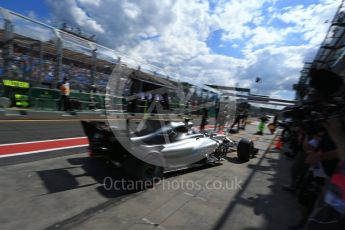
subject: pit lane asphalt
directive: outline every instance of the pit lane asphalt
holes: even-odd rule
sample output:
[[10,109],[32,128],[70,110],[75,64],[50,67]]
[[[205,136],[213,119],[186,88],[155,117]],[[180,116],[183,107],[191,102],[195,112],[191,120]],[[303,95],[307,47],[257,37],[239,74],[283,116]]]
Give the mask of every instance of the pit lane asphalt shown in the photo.
[[0,144],[15,143],[21,142],[36,141],[54,139],[76,137],[86,136],[84,134],[79,120],[53,120],[49,121],[35,120],[0,120]]
[[[0,120],[0,144],[4,144],[24,142],[48,140],[54,139],[67,138],[80,137],[85,136],[79,120],[52,120],[48,121],[40,120]],[[38,152],[33,154],[18,156],[13,156],[4,158],[0,158],[0,166],[10,165],[34,161],[58,157],[74,154],[87,152],[87,147],[81,147],[79,148],[69,149],[61,151]]]
[[[240,181],[241,189],[204,189],[188,188],[180,186],[176,188],[169,187],[164,183],[155,186],[151,189],[136,192],[124,189],[112,189],[108,191],[103,184],[105,178],[109,176],[114,180],[119,180],[123,178],[122,171],[101,159],[89,158],[86,153],[71,154],[60,157],[4,166],[0,167],[0,229],[199,229],[239,229],[243,230],[266,229],[284,229],[286,225],[296,223],[298,216],[298,207],[294,197],[281,191],[280,184],[287,181],[290,164],[279,153],[267,150],[272,141],[273,135],[267,135],[256,137],[255,145],[259,150],[257,157],[245,163],[237,162],[235,153],[228,154],[227,160],[218,165],[177,172],[166,176],[165,181],[172,185],[176,180],[180,185],[184,181],[197,181],[204,185],[218,180],[223,185],[236,179]],[[244,136],[252,138],[256,128],[255,126],[248,126],[248,131],[235,136],[234,140]]]

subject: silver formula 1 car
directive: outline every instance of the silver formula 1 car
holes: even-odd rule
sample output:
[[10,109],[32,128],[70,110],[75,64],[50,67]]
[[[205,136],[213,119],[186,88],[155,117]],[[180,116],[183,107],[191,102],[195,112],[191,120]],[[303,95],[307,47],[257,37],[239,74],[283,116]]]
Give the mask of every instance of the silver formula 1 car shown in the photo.
[[161,177],[164,172],[180,169],[203,164],[215,163],[225,158],[227,153],[231,150],[237,151],[240,160],[247,161],[254,152],[254,146],[252,142],[246,139],[242,139],[237,143],[226,136],[210,132],[205,132],[193,131],[191,122],[168,122],[162,126],[159,126],[154,129],[144,130],[140,132],[132,133],[117,132],[106,123],[97,121],[82,121],[82,126],[89,140],[89,148],[90,156],[101,156],[107,158],[116,165],[123,168],[126,173],[138,180],[150,180]]

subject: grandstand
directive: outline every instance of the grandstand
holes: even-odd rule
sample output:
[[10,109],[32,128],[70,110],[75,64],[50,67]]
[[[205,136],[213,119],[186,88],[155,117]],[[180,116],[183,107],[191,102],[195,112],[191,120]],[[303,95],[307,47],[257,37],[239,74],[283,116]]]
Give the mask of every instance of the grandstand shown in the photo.
[[[92,88],[100,92],[105,92],[107,81],[111,72],[111,68],[116,62],[116,60],[104,60],[104,55],[97,56],[97,44],[55,28],[48,26],[12,12],[2,9],[4,24],[0,31],[1,54],[0,74],[12,79],[19,79],[30,82],[31,86],[48,87],[53,88],[56,83],[65,77],[71,78],[71,82],[72,88],[87,92]],[[35,32],[42,32],[36,35]]]
[[[104,109],[108,81],[115,66],[120,65],[127,70],[130,82],[124,84],[125,89],[121,95],[115,93],[120,100],[114,100],[117,104],[125,102],[129,112],[146,112],[149,101],[157,100],[165,104],[165,109],[177,111],[181,109],[185,109],[194,113],[198,114],[200,110],[200,105],[206,104],[211,107],[210,103],[214,106],[219,100],[219,91],[204,85],[194,85],[174,79],[177,75],[173,73],[169,73],[163,69],[151,65],[142,60],[132,58],[97,43],[92,39],[84,38],[65,26],[59,29],[0,7],[0,20],[4,21],[0,25],[0,76],[1,80],[0,91],[5,96],[11,98],[12,106],[23,107],[36,107],[40,109],[57,109],[56,105],[59,98],[59,93],[55,86],[66,77],[70,80],[72,92],[71,97],[79,101],[81,105],[79,109]],[[191,94],[189,101],[181,100],[180,91],[184,95]],[[157,88],[164,88],[165,92],[152,94]],[[2,80],[7,80],[10,84],[4,84]],[[24,84],[28,87],[17,87]]]

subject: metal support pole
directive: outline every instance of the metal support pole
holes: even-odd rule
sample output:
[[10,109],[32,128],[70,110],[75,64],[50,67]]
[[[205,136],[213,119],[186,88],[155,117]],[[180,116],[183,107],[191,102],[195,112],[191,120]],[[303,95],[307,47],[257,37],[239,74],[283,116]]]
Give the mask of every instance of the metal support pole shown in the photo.
[[13,78],[13,61],[14,57],[13,52],[13,47],[14,43],[13,38],[14,38],[13,31],[13,25],[10,19],[10,17],[9,13],[2,8],[1,7],[1,12],[4,16],[4,44],[4,51],[3,55],[4,61],[4,75],[8,78]]
[[62,66],[63,50],[61,37],[58,31],[58,30],[55,29],[54,31],[56,35],[56,60],[55,64],[54,79],[52,83],[55,87],[55,85],[61,78],[62,68]]
[[95,85],[96,84],[95,77],[96,79],[96,74],[97,68],[96,70],[97,62],[97,49],[93,49],[92,52],[92,61],[91,66],[92,64],[91,69],[91,85]]
[[42,41],[39,41],[39,82],[41,83],[44,79],[44,65],[43,67],[44,63],[43,50],[43,45]]

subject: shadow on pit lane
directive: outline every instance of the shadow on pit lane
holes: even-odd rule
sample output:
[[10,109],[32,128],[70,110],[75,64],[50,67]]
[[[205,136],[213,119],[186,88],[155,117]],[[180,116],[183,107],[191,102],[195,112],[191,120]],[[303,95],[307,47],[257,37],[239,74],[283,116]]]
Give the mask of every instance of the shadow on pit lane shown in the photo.
[[246,161],[242,161],[237,157],[225,157],[225,159],[231,163],[238,164],[242,164],[246,163]]
[[53,193],[65,191],[69,190],[74,189],[91,186],[96,184],[97,183],[93,183],[82,185],[80,185],[76,179],[76,176],[71,174],[69,171],[70,170],[78,168],[79,167],[66,167],[68,168],[63,168],[48,170],[38,171],[37,173],[38,175],[44,183],[45,186],[48,192],[49,193]]
[[[233,199],[228,205],[212,229],[217,230],[229,229],[229,225],[233,229],[256,230],[270,230],[285,229],[287,225],[296,223],[299,217],[299,207],[294,197],[282,190],[281,186],[289,177],[289,171],[291,164],[284,159],[281,155],[276,159],[268,157],[268,153],[275,154],[278,152],[266,150],[264,153],[256,164],[248,164],[248,168],[252,171],[250,173],[242,185],[242,189],[237,192]],[[236,222],[245,224],[249,222],[254,226],[258,224],[252,216],[262,216],[265,220],[263,223],[256,227],[243,227],[238,224],[234,226],[231,221],[236,218]],[[253,178],[260,178],[260,177],[270,182],[267,187],[268,193],[261,194],[262,189],[261,180],[256,180]],[[246,207],[246,209],[251,209],[251,213],[247,211],[246,216],[242,216],[233,212],[240,207]],[[246,195],[248,187],[252,188],[258,186],[258,192],[256,192],[250,196]],[[266,175],[265,177],[261,177],[260,174]]]
[[[48,194],[60,192],[92,186],[96,186],[97,191],[103,196],[109,198],[114,198],[123,195],[139,191],[140,190],[128,189],[124,189],[120,186],[115,189],[113,185],[109,185],[109,183],[125,178],[124,173],[118,168],[103,159],[86,157],[79,157],[66,160],[73,166],[69,167],[47,170],[37,171],[38,175],[44,184],[48,192]],[[107,186],[104,186],[105,178],[108,178]]]
[[[93,186],[96,186],[97,191],[103,196],[109,198],[113,198],[127,194],[138,192],[153,187],[150,185],[137,183],[126,176],[122,170],[111,163],[101,158],[80,157],[76,158],[72,158],[67,160],[71,167],[67,167],[48,170],[44,170],[36,172],[42,181],[49,194],[61,192]],[[164,179],[190,173],[212,167],[215,167],[221,165],[221,163],[215,163],[213,164],[208,164],[200,166],[196,166],[191,168],[165,173]]]

